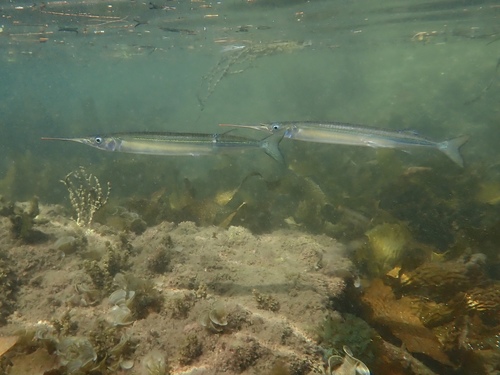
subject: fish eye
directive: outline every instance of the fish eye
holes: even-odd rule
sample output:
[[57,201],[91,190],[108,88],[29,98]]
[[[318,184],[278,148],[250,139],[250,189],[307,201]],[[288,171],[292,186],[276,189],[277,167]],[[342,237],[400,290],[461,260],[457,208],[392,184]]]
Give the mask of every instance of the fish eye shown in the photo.
[[278,130],[280,129],[280,125],[278,124],[272,124],[272,130]]
[[95,141],[96,144],[101,144],[103,140],[102,137],[95,137],[94,141]]

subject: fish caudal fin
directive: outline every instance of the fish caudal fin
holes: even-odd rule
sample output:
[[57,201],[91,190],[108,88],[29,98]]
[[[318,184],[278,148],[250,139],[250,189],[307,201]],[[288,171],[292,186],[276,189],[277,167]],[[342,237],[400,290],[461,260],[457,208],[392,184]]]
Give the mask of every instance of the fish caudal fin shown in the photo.
[[279,144],[284,136],[284,131],[279,131],[261,140],[261,147],[264,149],[265,153],[274,159],[279,163],[284,164],[285,162],[284,158],[279,148]]
[[454,162],[461,167],[465,165],[461,154],[460,153],[460,149],[469,139],[468,135],[458,137],[438,143],[438,149],[446,155]]

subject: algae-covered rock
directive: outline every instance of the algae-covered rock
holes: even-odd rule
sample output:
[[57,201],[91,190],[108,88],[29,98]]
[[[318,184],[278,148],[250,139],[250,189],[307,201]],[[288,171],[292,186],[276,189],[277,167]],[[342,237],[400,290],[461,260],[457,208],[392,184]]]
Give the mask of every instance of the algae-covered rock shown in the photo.
[[12,214],[8,215],[12,224],[11,231],[14,238],[19,239],[27,243],[38,243],[46,241],[48,237],[45,233],[33,228],[35,224],[35,218],[39,213],[38,198],[34,197],[28,204],[26,208],[20,205],[16,205]]
[[201,343],[196,334],[191,334],[187,336],[187,337],[185,342],[181,348],[179,353],[180,357],[179,361],[181,365],[187,365],[191,363],[203,353],[203,347]]
[[72,254],[76,252],[82,248],[86,245],[86,241],[84,237],[76,237],[67,235],[69,236],[64,236],[59,238],[53,245],[55,249],[62,252],[66,255]]
[[411,240],[411,235],[407,228],[402,224],[398,223],[385,223],[376,226],[365,233],[367,234],[369,244],[368,248],[364,249],[367,264],[369,272],[375,275],[381,275],[398,265]]
[[444,365],[448,366],[452,366],[450,359],[443,349],[441,343],[434,332],[428,328],[424,326],[419,317],[418,312],[415,307],[415,300],[408,297],[397,299],[392,290],[389,286],[384,285],[380,279],[376,279],[372,283],[366,290],[361,299],[364,306],[369,312],[367,319],[372,325],[382,326],[389,330],[391,334],[400,339],[410,353],[416,353],[423,354]]
[[363,320],[351,314],[345,314],[342,316],[335,316],[329,315],[322,324],[317,327],[318,340],[321,347],[330,353],[342,352],[344,346],[351,348],[355,355],[365,358],[372,356],[370,346],[374,336],[374,330]]

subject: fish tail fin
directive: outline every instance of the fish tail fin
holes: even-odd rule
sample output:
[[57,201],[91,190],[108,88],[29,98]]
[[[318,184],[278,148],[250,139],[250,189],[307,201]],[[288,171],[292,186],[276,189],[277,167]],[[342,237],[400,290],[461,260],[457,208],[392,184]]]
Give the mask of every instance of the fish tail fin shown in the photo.
[[461,167],[465,165],[461,154],[460,153],[460,149],[469,139],[469,135],[464,135],[438,143],[438,149],[446,155],[454,162]]
[[285,161],[284,158],[279,148],[279,144],[284,136],[284,132],[276,132],[267,137],[262,139],[260,143],[266,154],[268,155],[278,162],[284,165]]

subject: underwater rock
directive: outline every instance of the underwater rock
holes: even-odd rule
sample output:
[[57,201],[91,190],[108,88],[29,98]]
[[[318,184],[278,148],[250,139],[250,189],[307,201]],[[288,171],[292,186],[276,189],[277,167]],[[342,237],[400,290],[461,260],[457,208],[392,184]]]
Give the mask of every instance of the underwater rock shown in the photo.
[[31,374],[29,375],[55,374],[59,374],[57,356],[53,354],[49,354],[47,350],[43,348],[40,348],[32,353],[17,356],[11,360],[11,367],[8,372],[9,375],[24,375]]
[[260,292],[255,289],[252,292],[252,293],[256,302],[257,302],[257,307],[262,310],[266,310],[275,312],[279,311],[280,307],[280,303],[273,296],[260,293]]
[[429,328],[437,327],[452,321],[456,318],[458,313],[457,309],[463,308],[463,304],[451,301],[444,303],[437,303],[428,299],[427,301],[422,301],[421,305],[420,314],[420,319],[425,326]]
[[181,365],[187,365],[191,363],[203,353],[203,347],[196,334],[190,334],[186,339],[186,341],[181,348],[179,353],[180,357],[179,361]]
[[405,250],[412,239],[409,231],[404,225],[397,223],[394,224],[384,223],[373,228],[365,233],[368,238],[370,247],[366,255],[369,272],[375,275],[381,275],[393,268],[400,262],[402,256],[403,250]]
[[28,208],[25,208],[20,205],[15,205],[14,212],[9,217],[12,224],[11,232],[14,238],[19,239],[27,243],[31,243],[31,244],[44,242],[49,238],[46,234],[38,230],[33,228],[35,224],[35,217],[39,214],[38,199],[39,198],[35,197],[28,203]]
[[382,341],[382,347],[384,351],[384,355],[386,356],[385,361],[388,362],[387,365],[393,367],[397,366],[400,367],[400,371],[395,373],[400,374],[431,375],[438,375],[426,366],[421,362],[408,353],[408,351],[403,348],[398,347],[389,343],[385,341]]
[[336,316],[328,315],[322,324],[317,327],[316,331],[318,335],[318,342],[320,346],[326,350],[336,352],[341,352],[344,346],[351,348],[358,355],[368,356],[371,351],[370,345],[373,343],[374,331],[364,320],[353,315],[345,313],[342,317],[338,315]]
[[498,313],[500,310],[500,283],[494,283],[485,287],[477,287],[467,291],[465,294],[465,298],[467,306],[469,309],[477,311],[486,312],[497,315],[497,319],[499,319]]
[[0,195],[0,216],[8,217],[13,214],[14,214],[15,208],[15,204],[12,202],[7,201],[4,197]]
[[17,292],[21,283],[20,280],[20,276],[14,271],[16,266],[13,262],[11,258],[1,252],[0,253],[0,325],[7,323],[7,317],[15,310],[17,301]]
[[445,301],[451,298],[459,291],[464,291],[485,280],[481,270],[475,267],[469,267],[463,263],[450,261],[444,262],[427,262],[410,272],[402,273],[400,277],[401,288],[403,292],[415,292],[421,295],[431,297],[438,301]]
[[362,303],[369,309],[369,321],[372,325],[383,326],[390,330],[391,333],[402,341],[408,351],[414,353],[421,353],[447,366],[453,366],[446,353],[442,349],[441,344],[433,332],[424,326],[417,314],[415,305],[417,301],[408,297],[396,298],[392,290],[389,286],[384,285],[380,279],[375,279],[370,286],[366,288],[365,293],[361,298]]
[[170,264],[172,256],[171,251],[166,248],[161,248],[156,250],[153,254],[148,257],[147,264],[147,268],[152,272],[158,274],[162,274],[167,272],[170,268]]
[[64,236],[60,238],[53,245],[55,249],[62,252],[67,255],[72,254],[78,251],[81,247],[85,245],[85,240],[82,238],[78,238],[71,236]]
[[147,229],[147,225],[146,221],[142,219],[138,213],[127,210],[125,207],[117,206],[113,208],[113,212],[109,209],[100,212],[99,218],[103,221],[108,225],[119,230],[127,232],[130,231],[137,235],[142,234]]
[[184,294],[183,296],[174,298],[170,304],[172,312],[172,317],[176,319],[183,319],[187,318],[191,309],[194,305],[196,301],[196,297],[194,293],[190,294]]
[[239,373],[240,373],[246,370],[250,367],[253,366],[264,353],[265,349],[260,346],[258,342],[251,338],[248,338],[240,342],[233,344],[232,348],[229,349],[229,353],[231,354],[226,363],[226,366],[230,369]]

